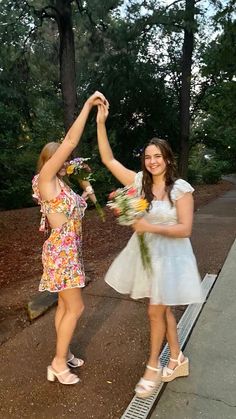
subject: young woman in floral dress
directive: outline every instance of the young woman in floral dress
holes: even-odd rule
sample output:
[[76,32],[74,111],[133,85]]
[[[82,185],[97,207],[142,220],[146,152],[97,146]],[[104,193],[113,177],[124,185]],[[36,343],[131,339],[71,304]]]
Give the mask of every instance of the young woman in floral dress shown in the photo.
[[52,142],[45,145],[39,157],[38,166],[38,173],[33,180],[34,195],[41,207],[42,216],[40,226],[41,231],[50,230],[50,237],[44,242],[42,255],[43,273],[39,287],[40,291],[58,292],[58,305],[55,317],[55,325],[57,336],[56,353],[50,365],[47,369],[47,377],[49,381],[53,381],[57,378],[60,383],[68,385],[79,383],[78,376],[71,373],[68,367],[76,367],[82,365],[83,361],[75,357],[70,352],[69,347],[77,322],[83,311],[84,307],[81,295],[81,289],[85,284],[85,279],[82,255],[82,241],[81,222],[87,204],[84,199],[72,191],[72,189],[63,182],[61,178],[65,173],[64,164],[80,141],[88,117],[92,107],[106,102],[105,97],[99,92],[95,92],[85,103],[79,115],[69,130],[61,144]]
[[[189,374],[189,361],[180,350],[180,346],[178,341],[176,321],[171,310],[171,306],[202,302],[203,298],[201,290],[199,274],[189,238],[192,229],[193,211],[193,189],[190,184],[177,176],[173,154],[169,145],[165,140],[154,138],[145,146],[142,155],[142,171],[137,173],[125,167],[114,158],[107,136],[105,122],[108,115],[108,107],[102,104],[98,106],[97,122],[99,151],[103,162],[116,178],[125,186],[133,184],[149,203],[149,207],[145,216],[133,225],[135,232],[124,249],[113,262],[108,271],[105,278],[106,282],[120,293],[129,294],[134,299],[148,297],[149,303],[148,312],[151,332],[150,353],[145,372],[135,389],[137,395],[144,398],[153,394],[161,380],[166,382]],[[145,232],[145,240],[149,248],[151,258],[152,270],[151,276],[143,267],[137,234]],[[170,360],[168,366],[161,368],[159,357],[160,352],[165,336],[168,342],[170,350]]]

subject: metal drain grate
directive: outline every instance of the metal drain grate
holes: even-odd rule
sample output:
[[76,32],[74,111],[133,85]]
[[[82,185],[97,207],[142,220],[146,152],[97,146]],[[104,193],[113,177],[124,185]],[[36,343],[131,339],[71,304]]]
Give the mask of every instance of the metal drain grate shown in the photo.
[[[164,383],[160,383],[154,394],[148,398],[144,399],[139,398],[135,396],[131,401],[126,410],[120,419],[146,419],[159,395]],[[188,306],[180,320],[178,324],[178,333],[180,345],[181,349],[182,349],[197,319],[204,303],[202,304],[192,304]],[[202,282],[202,289],[206,299],[215,281],[217,276],[210,274],[206,274]],[[167,364],[169,359],[169,349],[166,344],[160,356],[161,363],[163,366]]]

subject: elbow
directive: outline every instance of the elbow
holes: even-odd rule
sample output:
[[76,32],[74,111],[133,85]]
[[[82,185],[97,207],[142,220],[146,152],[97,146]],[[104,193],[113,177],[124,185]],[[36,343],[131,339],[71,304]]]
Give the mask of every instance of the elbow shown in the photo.
[[111,170],[112,163],[113,159],[102,158],[102,163],[106,166],[108,170]]
[[106,166],[109,164],[108,160],[105,158],[101,158],[102,163]]
[[190,238],[192,233],[192,229],[190,228],[186,228],[183,232],[183,237],[186,238]]
[[105,167],[109,170],[110,170],[110,168],[109,161],[105,159],[102,159],[102,162]]
[[181,228],[179,228],[178,235],[179,238],[190,238],[191,236],[192,231],[192,227],[190,226],[185,225],[181,225]]
[[189,234],[186,234],[182,237],[186,238],[190,238],[191,237],[191,233],[187,233]]

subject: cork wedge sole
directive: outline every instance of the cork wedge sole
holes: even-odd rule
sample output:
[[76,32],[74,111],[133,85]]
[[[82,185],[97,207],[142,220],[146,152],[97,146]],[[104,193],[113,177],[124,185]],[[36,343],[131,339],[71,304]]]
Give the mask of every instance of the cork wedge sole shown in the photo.
[[183,361],[181,362],[180,360],[183,355],[181,351],[177,360],[170,358],[171,361],[178,362],[178,365],[173,369],[166,367],[163,368],[162,379],[163,382],[168,382],[172,381],[176,378],[181,377],[185,377],[189,375],[189,359],[185,357]]

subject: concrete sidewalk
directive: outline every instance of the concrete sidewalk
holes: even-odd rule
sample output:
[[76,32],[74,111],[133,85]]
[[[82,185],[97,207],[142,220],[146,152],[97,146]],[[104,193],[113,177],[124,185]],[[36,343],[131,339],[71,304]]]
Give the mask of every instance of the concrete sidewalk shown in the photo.
[[[135,301],[118,294],[105,284],[102,278],[98,278],[83,291],[86,309],[77,330],[72,347],[73,351],[83,356],[87,364],[78,371],[82,382],[75,386],[63,386],[58,383],[50,383],[46,381],[46,367],[53,355],[55,340],[53,321],[54,309],[34,322],[0,347],[0,419],[32,418],[41,419],[58,419],[62,418],[77,419],[119,419],[133,396],[133,390],[137,381],[143,373],[149,350],[149,329],[146,315],[147,301]],[[233,376],[235,366],[236,338],[234,327],[236,298],[234,278],[221,274],[192,335],[186,350],[191,359],[191,376],[187,379],[180,379],[167,386],[157,406],[156,413],[163,406],[162,418],[177,418],[178,410],[183,407],[181,418],[190,419],[223,419],[236,417],[236,412],[231,405],[235,405],[236,388]],[[235,238],[236,226],[236,187],[223,196],[200,209],[196,214],[192,241],[202,277],[208,272],[213,274],[218,272],[222,267]],[[184,391],[194,393],[185,395],[181,392],[184,385],[188,388]],[[223,406],[225,415],[219,415],[220,410],[216,406]],[[215,393],[210,390],[219,385],[219,390]],[[189,414],[188,407],[190,403],[194,410]],[[200,401],[206,405],[200,409]],[[234,264],[231,269],[236,273],[236,268]],[[211,398],[221,400],[214,402]],[[203,381],[205,385],[201,391]]]
[[153,419],[168,419],[172,418],[179,419],[236,419],[236,336],[235,332],[236,314],[236,240],[229,253],[227,259],[189,340],[184,352],[190,359],[190,377],[183,379],[178,379],[167,385],[155,410],[151,417]]
[[[236,335],[235,331],[236,313],[236,239],[232,246],[214,287],[189,340],[184,352],[190,359],[190,377],[176,380],[166,386],[159,402],[150,419],[165,419],[169,418],[182,419],[236,419]],[[220,231],[223,225],[230,224],[235,237],[236,233],[235,223],[236,213],[236,190],[227,193],[199,211],[196,217],[195,228],[200,232],[202,223],[205,230],[206,226],[209,233],[218,221]],[[215,240],[217,252],[219,247],[223,244],[224,239],[217,241],[215,235],[211,235],[205,245],[206,252],[208,252],[209,241]],[[229,175],[224,178],[236,184],[236,175]],[[209,260],[209,268],[215,255]],[[217,204],[212,212],[212,205]],[[202,240],[199,236],[196,240]]]

